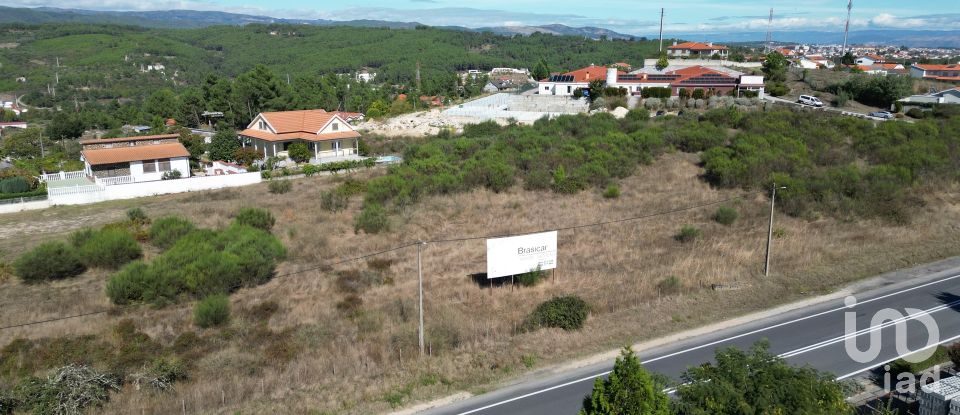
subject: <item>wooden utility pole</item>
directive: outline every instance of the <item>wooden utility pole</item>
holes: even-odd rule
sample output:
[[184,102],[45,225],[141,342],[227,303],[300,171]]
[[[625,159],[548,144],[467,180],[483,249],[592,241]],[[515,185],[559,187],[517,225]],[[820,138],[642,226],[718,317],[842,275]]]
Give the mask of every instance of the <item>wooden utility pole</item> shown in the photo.
[[[776,192],[778,188],[774,182],[771,195],[771,197],[768,230],[768,236],[766,248],[764,271],[764,277],[769,275],[771,251],[772,244],[773,230],[774,207],[775,205]],[[787,187],[779,187],[779,189],[784,189]]]
[[419,331],[418,335],[419,339],[419,344],[420,356],[423,357],[424,353],[424,322],[423,299],[423,284],[422,261],[422,247],[426,244],[422,241],[417,243],[418,250],[417,255],[418,277],[419,309]]

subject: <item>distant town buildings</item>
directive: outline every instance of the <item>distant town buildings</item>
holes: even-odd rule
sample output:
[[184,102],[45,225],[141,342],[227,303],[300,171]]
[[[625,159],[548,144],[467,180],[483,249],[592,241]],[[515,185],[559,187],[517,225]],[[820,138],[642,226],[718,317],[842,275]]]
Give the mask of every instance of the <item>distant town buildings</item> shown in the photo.
[[628,73],[617,68],[594,65],[565,73],[553,75],[539,82],[538,93],[542,95],[550,95],[569,96],[574,95],[577,89],[586,90],[591,82],[598,80],[605,82],[608,87],[623,88],[631,95],[642,95],[645,88],[668,88],[671,96],[682,96],[684,92],[691,94],[698,89],[703,91],[707,95],[730,94],[739,95],[745,91],[751,91],[762,97],[764,90],[763,76],[748,75],[728,69],[712,68],[698,65],[678,68],[662,72],[647,72],[640,70]]

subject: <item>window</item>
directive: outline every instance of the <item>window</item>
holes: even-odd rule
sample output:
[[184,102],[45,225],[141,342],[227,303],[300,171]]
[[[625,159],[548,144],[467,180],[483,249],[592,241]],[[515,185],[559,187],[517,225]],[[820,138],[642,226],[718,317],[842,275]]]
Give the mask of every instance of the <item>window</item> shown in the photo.
[[544,86],[544,90],[547,91],[549,90],[549,86]]
[[338,131],[339,129],[339,124],[335,122],[331,125],[332,131]]
[[159,171],[163,172],[167,172],[171,170],[171,164],[170,159],[159,159]]
[[267,127],[265,121],[261,120],[259,122],[259,128],[257,129],[265,131],[267,130]]
[[568,85],[567,88],[567,93],[571,93],[572,91],[572,86]]
[[156,164],[156,160],[145,160],[141,163],[143,163],[143,172],[146,173],[153,173],[157,171]]

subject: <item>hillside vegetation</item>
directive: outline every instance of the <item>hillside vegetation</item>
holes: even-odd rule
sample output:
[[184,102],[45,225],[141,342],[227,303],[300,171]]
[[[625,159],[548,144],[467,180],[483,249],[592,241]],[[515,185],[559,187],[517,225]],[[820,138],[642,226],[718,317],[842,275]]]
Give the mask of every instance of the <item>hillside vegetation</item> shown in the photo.
[[[43,243],[60,241],[81,226],[142,226],[133,235],[150,243],[108,263],[132,262],[121,268],[71,266],[69,278],[38,281],[11,277],[0,282],[0,326],[107,310],[101,314],[0,331],[0,397],[10,396],[26,409],[50,403],[49,395],[32,393],[46,376],[83,364],[97,372],[124,375],[94,412],[119,413],[232,412],[384,412],[423,399],[480,387],[531,369],[818,294],[853,280],[910,264],[958,254],[957,116],[906,123],[876,123],[791,111],[739,112],[726,108],[696,115],[650,119],[638,111],[619,121],[606,114],[563,117],[529,126],[477,125],[460,136],[429,137],[406,147],[404,163],[389,169],[289,180],[289,192],[271,193],[269,183],[233,189],[58,208],[55,217],[41,211],[0,216],[0,251],[5,262],[55,251]],[[560,231],[557,274],[529,273],[516,282],[485,280],[484,236],[562,228],[638,216],[648,219]],[[772,276],[760,279],[767,229],[769,183],[791,180],[778,203],[788,215],[776,215]],[[413,240],[433,240],[422,249],[427,356],[417,356],[417,252]],[[243,265],[235,257],[250,258],[250,252],[262,252],[264,261]],[[239,267],[258,270],[251,281],[235,278]],[[81,231],[70,241],[84,247],[94,236]],[[230,279],[220,286],[210,277],[222,268]],[[160,384],[164,395],[137,387]],[[401,143],[374,140],[372,146],[397,146]],[[157,217],[147,232],[141,222]]]
[[[284,78],[354,72],[366,66],[378,72],[377,83],[411,86],[415,81],[416,61],[421,63],[423,93],[429,95],[449,95],[457,83],[453,71],[471,69],[489,70],[494,67],[531,67],[542,58],[555,70],[622,61],[641,65],[644,58],[655,53],[656,42],[598,41],[568,36],[540,35],[507,37],[492,34],[430,28],[404,29],[278,25],[218,26],[199,29],[150,29],[112,25],[52,24],[36,26],[10,25],[0,26],[0,43],[17,43],[18,47],[0,50],[0,90],[29,93],[27,101],[48,107],[54,103],[118,98],[143,99],[158,86],[178,88],[188,85],[197,86],[210,74],[231,78],[263,64]],[[140,73],[140,65],[164,64],[164,72]],[[59,71],[60,80],[55,97],[47,93],[47,84],[55,85],[55,74]],[[14,80],[22,75],[28,79],[27,84],[17,84]],[[60,60],[59,70],[56,65],[57,56]]]

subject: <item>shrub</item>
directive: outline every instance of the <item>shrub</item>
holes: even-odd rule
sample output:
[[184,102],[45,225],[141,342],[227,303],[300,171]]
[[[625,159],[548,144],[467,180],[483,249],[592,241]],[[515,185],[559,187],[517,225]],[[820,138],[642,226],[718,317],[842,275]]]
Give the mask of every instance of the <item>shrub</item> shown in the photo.
[[546,272],[540,269],[536,269],[525,273],[519,274],[515,277],[517,283],[527,287],[533,286],[537,284],[547,276]]
[[263,151],[254,149],[250,147],[236,149],[233,153],[233,159],[238,163],[245,166],[251,166],[255,160],[262,160],[264,157]]
[[321,193],[320,204],[322,209],[332,212],[339,212],[345,210],[349,203],[348,198],[338,191],[326,191]]
[[62,242],[56,241],[43,243],[32,250],[20,256],[13,264],[15,272],[24,282],[31,283],[68,278],[79,275],[84,272],[86,268],[76,250]]
[[726,225],[730,225],[734,223],[738,218],[739,214],[736,209],[726,206],[720,206],[716,211],[713,216],[713,220],[721,224]]
[[86,229],[74,233],[70,238],[76,249],[77,254],[81,257],[86,267],[99,267],[115,269],[142,256],[142,248],[131,233],[122,229],[106,227],[97,231]]
[[235,223],[249,226],[269,232],[275,224],[275,219],[271,212],[264,209],[250,207],[246,207],[240,209],[234,219]]
[[524,180],[524,189],[529,190],[546,190],[551,188],[552,180],[552,176],[550,172],[545,170],[536,170],[527,174]]
[[318,166],[311,164],[307,164],[302,167],[301,172],[307,177],[311,177],[315,175],[321,171],[321,170]]
[[920,108],[914,107],[915,108],[910,108],[906,113],[906,115],[916,119],[921,119],[926,118],[927,114],[930,114]]
[[529,331],[542,327],[553,327],[560,328],[567,331],[580,329],[586,320],[590,309],[589,305],[579,297],[574,295],[555,297],[538,305],[527,318],[523,326],[524,329]]
[[367,203],[364,207],[360,214],[355,219],[354,228],[356,234],[361,230],[369,234],[376,234],[382,232],[388,231],[390,223],[386,210],[379,204],[375,203]]
[[947,347],[947,354],[951,362],[954,366],[954,370],[960,370],[960,342],[956,342]]
[[613,184],[607,187],[603,194],[603,197],[608,199],[612,199],[619,198],[620,194],[620,190],[618,186]]
[[17,386],[16,391],[20,401],[19,409],[29,412],[40,414],[83,414],[87,408],[101,406],[109,400],[110,392],[120,390],[121,380],[114,375],[102,373],[86,366],[74,365],[68,365],[55,370],[45,379],[31,377],[23,379]]
[[25,178],[21,177],[12,177],[6,179],[0,180],[0,193],[21,193],[28,192],[31,188],[30,184]]
[[658,282],[657,287],[661,295],[671,295],[678,294],[682,288],[682,284],[680,280],[675,276],[669,276]]
[[298,163],[303,163],[309,161],[311,157],[311,153],[306,143],[301,142],[297,142],[289,145],[288,151],[289,157],[293,160]]
[[145,224],[149,222],[149,218],[146,214],[141,208],[137,207],[138,208],[132,208],[127,210],[126,215],[129,221],[138,224]]
[[268,187],[269,192],[275,194],[284,194],[288,192],[292,189],[292,183],[288,180],[273,180],[269,182]]
[[229,322],[230,316],[230,311],[229,300],[226,295],[220,294],[209,296],[199,301],[194,308],[194,322],[198,327],[205,328],[216,327],[221,326]]
[[169,170],[171,171],[164,172],[161,177],[162,180],[168,180],[179,179],[182,177],[182,173],[178,170]]
[[166,249],[171,247],[181,238],[195,229],[194,225],[184,218],[173,216],[167,216],[154,221],[149,230],[148,235],[152,244],[162,249]]
[[174,358],[170,359],[164,358],[157,358],[142,373],[133,375],[138,383],[145,383],[157,390],[161,391],[165,391],[170,389],[176,381],[187,379],[187,372],[186,365],[179,359]]
[[692,242],[701,236],[702,232],[697,228],[691,225],[684,225],[679,232],[679,233],[674,236],[676,240],[682,243]]

